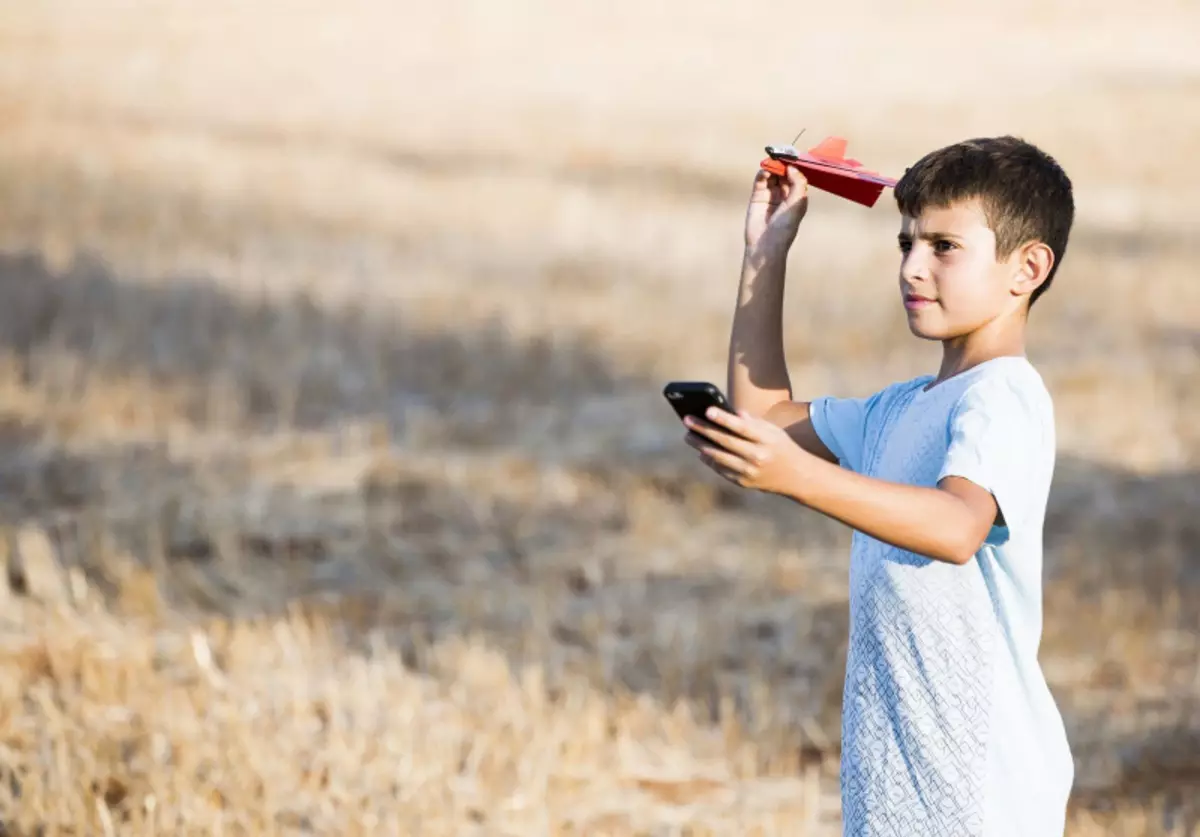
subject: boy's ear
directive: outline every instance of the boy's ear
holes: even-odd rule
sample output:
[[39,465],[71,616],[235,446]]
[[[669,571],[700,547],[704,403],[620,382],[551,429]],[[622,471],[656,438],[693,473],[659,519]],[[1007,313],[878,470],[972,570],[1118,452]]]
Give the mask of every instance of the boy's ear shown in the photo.
[[1026,243],[1017,248],[1012,259],[1016,271],[1013,277],[1012,294],[1020,296],[1028,296],[1046,281],[1054,264],[1054,254],[1050,247],[1043,242],[1034,240]]

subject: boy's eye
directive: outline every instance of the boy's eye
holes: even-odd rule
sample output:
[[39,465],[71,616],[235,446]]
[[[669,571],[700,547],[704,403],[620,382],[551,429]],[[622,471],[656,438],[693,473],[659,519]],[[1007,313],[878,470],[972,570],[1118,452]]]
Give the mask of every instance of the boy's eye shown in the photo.
[[906,253],[910,251],[912,245],[910,241],[899,241],[899,249],[902,253]]
[[956,243],[944,239],[936,241],[934,245],[937,252],[943,253],[948,252],[957,247]]

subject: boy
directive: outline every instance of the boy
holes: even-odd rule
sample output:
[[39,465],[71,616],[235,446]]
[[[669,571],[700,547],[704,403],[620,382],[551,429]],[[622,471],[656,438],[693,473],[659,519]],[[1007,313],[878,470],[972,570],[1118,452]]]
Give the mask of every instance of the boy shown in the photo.
[[939,373],[895,383],[867,397],[793,401],[780,334],[785,261],[807,207],[806,181],[794,167],[783,178],[758,171],[746,216],[744,261],[729,353],[728,390],[736,415],[710,410],[709,422],[688,420],[688,440],[709,467],[740,486],[787,496],[854,528],[850,570],[850,631],[843,703],[841,780],[844,834],[860,837],[1061,836],[1074,770],[1064,726],[1036,659],[1041,633],[1042,526],[1055,457],[1054,406],[1041,378],[1023,354],[1028,308],[1047,290],[1063,257],[1074,213],[1071,182],[1055,161],[1025,141],[1003,137],[962,142],[928,154],[906,172],[894,189],[901,215],[899,291],[912,334],[943,343]]

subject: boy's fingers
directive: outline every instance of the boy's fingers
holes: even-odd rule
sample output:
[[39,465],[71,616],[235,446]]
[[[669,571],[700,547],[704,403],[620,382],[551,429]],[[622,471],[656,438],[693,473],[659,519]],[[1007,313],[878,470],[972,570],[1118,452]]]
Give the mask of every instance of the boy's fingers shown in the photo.
[[728,429],[739,437],[754,441],[761,441],[761,435],[753,424],[748,419],[746,414],[735,414],[716,408],[710,408],[706,413],[706,417],[712,423]]
[[726,470],[740,477],[746,474],[749,466],[744,460],[720,448],[709,445],[704,445],[699,449],[702,456],[718,467]]
[[724,448],[749,460],[755,455],[756,445],[752,442],[740,436],[726,432],[709,423],[696,421],[692,418],[689,422],[689,427],[696,433]]
[[729,481],[741,486],[743,479],[742,475],[716,464],[710,462],[710,467],[719,475]]
[[716,463],[737,473],[744,474],[758,464],[755,458],[703,440],[697,447],[700,454]]
[[[697,436],[693,438],[689,436],[687,443],[698,451],[698,457],[702,463],[727,480],[744,487],[743,482],[747,475],[737,468],[744,469],[748,468],[747,464],[736,457],[732,457],[727,453],[706,443],[702,437]],[[721,459],[728,457],[728,462],[737,463],[732,467]]]
[[808,189],[808,180],[798,167],[788,166],[786,174],[787,190],[786,205],[791,206],[796,206],[804,202],[807,197]]
[[781,179],[772,173],[760,168],[755,176],[752,186],[752,198],[756,198],[764,194],[769,194],[777,191],[781,183]]

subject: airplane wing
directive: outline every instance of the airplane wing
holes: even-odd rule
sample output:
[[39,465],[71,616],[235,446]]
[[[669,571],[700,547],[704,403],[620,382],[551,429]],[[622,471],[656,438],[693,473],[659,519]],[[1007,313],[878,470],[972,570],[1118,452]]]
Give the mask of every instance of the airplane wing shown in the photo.
[[884,187],[893,187],[897,181],[875,173],[801,159],[789,160],[785,162],[768,157],[759,163],[763,169],[778,175],[785,174],[787,164],[802,169],[811,186],[869,207],[876,203]]
[[845,158],[847,144],[844,138],[830,136],[804,154],[797,151],[790,146],[768,146],[768,158],[759,163],[763,169],[782,176],[789,164],[803,170],[810,185],[867,206],[873,206],[884,188],[896,186],[896,180],[862,168],[860,161]]

